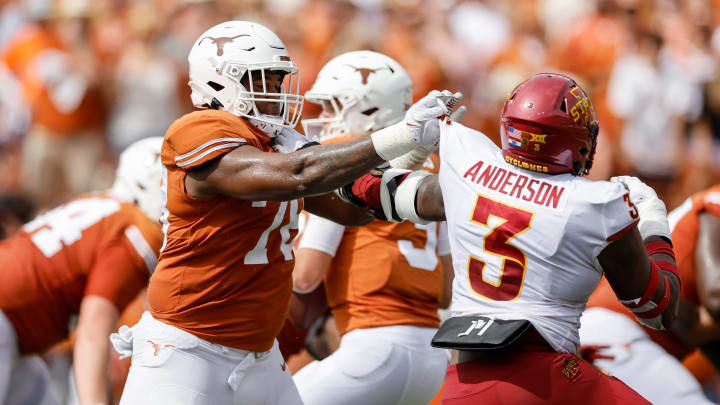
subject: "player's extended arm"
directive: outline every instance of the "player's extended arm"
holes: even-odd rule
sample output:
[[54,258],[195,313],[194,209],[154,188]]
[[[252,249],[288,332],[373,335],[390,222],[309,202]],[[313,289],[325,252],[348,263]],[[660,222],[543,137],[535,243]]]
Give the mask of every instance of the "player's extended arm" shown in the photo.
[[248,145],[239,147],[219,158],[191,170],[185,180],[187,192],[196,197],[205,198],[221,194],[241,199],[254,200],[287,200],[326,193],[350,182],[385,161],[398,157],[420,145],[435,145],[438,141],[439,133],[423,130],[425,123],[448,112],[447,106],[440,99],[443,93],[433,91],[408,109],[405,120],[373,133],[370,137],[329,145],[314,145],[289,154],[267,153]]
[[113,303],[107,299],[96,295],[87,295],[81,302],[75,340],[73,357],[75,377],[80,404],[104,404],[109,402],[108,392],[109,374],[108,376],[110,341],[108,337],[115,328],[119,316],[119,312]]
[[672,247],[666,208],[653,189],[634,177],[618,176],[610,181],[621,183],[629,192],[629,204],[637,209],[638,221],[637,226],[609,245],[599,254],[598,259],[605,272],[607,279],[621,302],[634,313],[638,321],[644,325],[656,329],[668,329],[678,314],[678,306],[680,295],[680,278]]
[[367,208],[358,207],[342,200],[334,193],[327,193],[318,196],[308,197],[304,198],[304,210],[318,216],[323,217],[346,227],[352,227],[365,225],[371,222],[375,219]]
[[188,192],[195,197],[206,198],[221,194],[237,198],[251,200],[289,200],[305,196],[325,193],[351,181],[384,161],[376,152],[371,137],[358,140],[330,145],[316,145],[288,154],[272,153],[264,152],[252,146],[242,146],[202,166],[192,169],[186,178],[186,187]]

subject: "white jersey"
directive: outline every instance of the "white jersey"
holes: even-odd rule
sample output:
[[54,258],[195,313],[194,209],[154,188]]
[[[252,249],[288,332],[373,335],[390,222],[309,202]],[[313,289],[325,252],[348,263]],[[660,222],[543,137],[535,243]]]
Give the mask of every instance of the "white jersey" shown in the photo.
[[455,276],[451,309],[453,316],[482,315],[502,319],[528,319],[557,352],[576,352],[579,342],[579,319],[588,298],[603,275],[596,257],[610,242],[634,226],[636,211],[630,206],[626,190],[618,183],[589,180],[569,174],[549,175],[519,168],[506,162],[500,149],[483,134],[456,123],[441,123],[441,167],[439,178],[443,196]]

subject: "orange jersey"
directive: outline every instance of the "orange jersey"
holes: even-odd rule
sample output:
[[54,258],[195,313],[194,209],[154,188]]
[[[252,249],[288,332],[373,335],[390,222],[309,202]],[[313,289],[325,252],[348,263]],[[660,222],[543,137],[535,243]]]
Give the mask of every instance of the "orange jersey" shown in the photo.
[[[673,248],[682,281],[682,297],[695,305],[699,305],[699,301],[695,277],[694,259],[698,228],[698,217],[700,213],[707,212],[720,216],[720,186],[714,186],[702,192],[695,194],[669,215],[669,222],[674,226],[672,232]],[[634,315],[623,305],[619,302],[607,280],[604,277],[589,299],[588,306],[600,306],[624,314],[633,319]],[[643,327],[653,340],[678,359],[682,359],[693,351],[693,348],[685,346],[669,332],[659,331]]]
[[160,227],[133,204],[120,201],[106,194],[85,194],[26,223],[20,232],[0,243],[0,261],[4,270],[0,272],[0,308],[13,325],[17,335],[21,353],[39,353],[67,337],[71,317],[77,314],[84,296],[95,295],[108,299],[121,311],[144,288],[157,260],[157,255],[162,239]]
[[268,351],[282,326],[288,310],[292,285],[291,274],[294,263],[291,243],[297,231],[297,218],[302,206],[302,200],[283,201],[247,201],[221,195],[205,199],[192,197],[185,190],[185,178],[189,170],[219,157],[242,145],[249,145],[271,153],[270,138],[245,120],[223,111],[205,110],[187,114],[173,123],[168,130],[162,148],[166,202],[162,217],[165,240],[156,271],[150,281],[148,296],[151,313],[158,320],[170,324],[211,342],[235,348],[253,351]]
[[[368,328],[395,325],[411,325],[425,327],[439,327],[437,311],[442,294],[443,284],[442,268],[437,257],[436,243],[437,239],[437,223],[421,226],[407,221],[400,223],[375,221],[365,226],[346,229],[325,280],[326,294],[340,335],[359,328]],[[439,158],[433,154],[423,169],[435,173],[439,171]],[[337,138],[325,143],[345,141],[349,138]]]
[[678,266],[682,279],[682,297],[686,299],[695,305],[700,305],[695,276],[695,249],[699,227],[699,215],[704,212],[720,217],[720,184],[693,195],[671,213],[668,218],[672,228],[673,249],[675,253]]

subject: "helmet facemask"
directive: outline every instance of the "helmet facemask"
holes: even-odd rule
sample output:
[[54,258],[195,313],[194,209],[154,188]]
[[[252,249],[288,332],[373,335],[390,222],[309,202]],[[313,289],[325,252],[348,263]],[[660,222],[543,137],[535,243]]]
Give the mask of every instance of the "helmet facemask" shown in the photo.
[[342,95],[334,96],[327,94],[308,93],[305,98],[309,101],[323,106],[323,112],[318,118],[302,120],[302,124],[306,135],[314,139],[323,140],[345,136],[364,136],[387,125],[388,120],[392,114],[391,109],[372,106],[356,97],[348,95]]
[[[274,64],[254,64],[251,69],[246,65],[242,66],[235,64],[230,65],[229,70],[231,77],[238,77],[231,72],[237,72],[242,73],[237,81],[238,94],[230,112],[242,116],[273,125],[288,127],[295,127],[301,115],[303,104],[303,97],[299,95],[299,71],[292,62],[288,62],[292,66],[284,67],[279,67]],[[280,71],[282,75],[278,89],[269,88],[269,83]]]

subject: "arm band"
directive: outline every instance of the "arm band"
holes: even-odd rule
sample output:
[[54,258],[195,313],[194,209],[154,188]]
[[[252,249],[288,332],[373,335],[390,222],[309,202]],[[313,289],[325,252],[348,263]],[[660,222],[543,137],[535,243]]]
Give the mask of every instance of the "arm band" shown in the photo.
[[373,210],[382,214],[384,220],[399,222],[406,220],[419,224],[425,224],[432,222],[421,218],[417,213],[415,201],[418,188],[423,179],[432,174],[422,171],[412,171],[390,168],[384,170],[381,178],[371,174],[367,174],[359,178],[352,184],[341,189],[342,198],[359,206],[367,206]]
[[389,162],[390,166],[394,168],[413,170],[420,170],[432,152],[421,147],[417,147],[409,152],[401,156],[394,159]]
[[669,272],[675,275],[678,281],[679,285],[681,285],[681,278],[679,270],[677,266],[673,248],[668,242],[662,241],[656,241],[645,244],[646,250],[649,256],[656,254],[667,254],[672,258],[672,262],[663,260],[656,260],[655,262],[659,268],[661,270]]
[[[668,307],[670,302],[670,287],[668,277],[660,274],[660,267],[654,260],[650,259],[651,267],[651,271],[650,280],[646,289],[641,298],[626,301],[620,300],[620,302],[633,312],[640,323],[651,328],[659,330],[663,330],[662,319],[662,315]],[[661,275],[664,286],[664,292],[660,302],[656,303],[651,300],[657,290],[658,281]]]
[[398,215],[403,220],[408,220],[417,224],[427,224],[431,222],[420,217],[417,212],[416,207],[416,196],[419,186],[423,179],[432,174],[424,171],[416,171],[409,174],[399,186],[395,194],[394,201],[394,205]]
[[659,303],[657,303],[655,308],[644,312],[639,312],[631,310],[637,317],[647,319],[651,319],[662,315],[662,314],[667,308],[669,304],[670,298],[670,289],[669,282],[667,277],[663,276],[664,286],[664,293]]
[[418,145],[409,131],[406,121],[402,121],[377,131],[371,134],[371,138],[376,152],[383,160],[388,161],[401,156],[413,149]]
[[625,301],[621,300],[620,302],[627,307],[634,313],[648,311],[646,310],[651,309],[651,305],[648,305],[657,290],[659,275],[659,270],[655,262],[650,258],[651,268],[650,279],[645,291],[640,298]]
[[663,253],[667,254],[673,258],[673,260],[676,260],[672,246],[668,243],[664,241],[656,241],[645,244],[646,250],[649,256],[658,253]]

